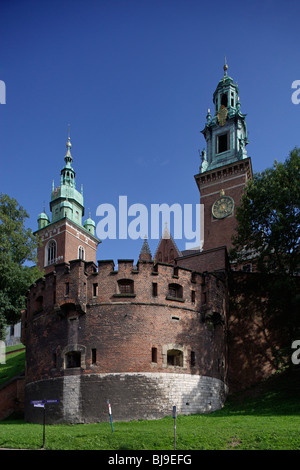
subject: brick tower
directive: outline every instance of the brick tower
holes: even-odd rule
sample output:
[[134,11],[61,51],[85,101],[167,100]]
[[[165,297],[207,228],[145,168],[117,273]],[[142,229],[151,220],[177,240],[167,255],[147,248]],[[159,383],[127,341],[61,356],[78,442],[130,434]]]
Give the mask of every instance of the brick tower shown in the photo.
[[55,189],[53,181],[50,205],[50,210],[52,214],[51,222],[44,210],[38,217],[38,230],[34,233],[41,239],[41,244],[38,250],[38,266],[45,271],[46,274],[53,270],[55,264],[76,259],[82,259],[88,261],[96,261],[96,251],[100,241],[95,235],[95,222],[89,217],[82,226],[82,218],[84,214],[83,191],[80,192],[76,190],[75,181],[75,172],[72,166],[71,145],[69,136],[66,146],[67,150],[65,157],[65,165],[61,171],[61,177],[60,186]]
[[224,76],[219,82],[213,96],[215,114],[213,118],[208,108],[205,127],[202,131],[207,144],[207,151],[202,150],[202,161],[199,171],[195,178],[200,194],[200,200],[204,207],[204,242],[202,249],[207,250],[225,245],[229,250],[232,245],[231,240],[236,224],[236,209],[247,181],[252,178],[252,170],[251,159],[247,156],[246,145],[248,144],[246,120],[246,115],[241,113],[240,108],[238,85],[234,83],[232,78],[227,75],[228,66],[225,61],[224,70]]

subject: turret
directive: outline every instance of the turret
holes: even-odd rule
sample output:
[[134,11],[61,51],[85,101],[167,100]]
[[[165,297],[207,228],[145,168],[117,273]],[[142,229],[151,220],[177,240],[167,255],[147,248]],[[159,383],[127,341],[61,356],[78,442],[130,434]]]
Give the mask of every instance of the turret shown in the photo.
[[207,145],[207,151],[203,150],[201,156],[202,159],[200,169],[201,173],[247,158],[246,146],[248,142],[246,122],[245,119],[246,115],[240,112],[239,90],[237,85],[227,73],[228,67],[225,58],[224,72],[224,76],[219,82],[213,96],[213,101],[215,109],[215,113],[213,118],[209,108],[207,114],[205,128],[201,131],[205,138]]
[[38,215],[38,220],[37,218],[38,224],[38,229],[40,229],[46,227],[50,222],[49,216],[43,211],[42,213]]

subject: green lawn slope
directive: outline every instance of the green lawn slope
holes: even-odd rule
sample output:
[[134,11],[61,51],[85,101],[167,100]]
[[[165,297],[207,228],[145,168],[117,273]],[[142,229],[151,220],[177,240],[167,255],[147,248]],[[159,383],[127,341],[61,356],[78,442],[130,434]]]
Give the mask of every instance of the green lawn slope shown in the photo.
[[[300,450],[300,369],[295,368],[273,376],[259,385],[229,397],[223,409],[209,414],[177,417],[176,450],[188,451],[197,450]],[[107,416],[107,422],[101,423],[71,425],[46,425],[46,449],[69,450],[174,450],[174,421],[171,416],[159,420],[122,422],[113,422],[114,433]],[[7,420],[0,422],[0,448],[14,448],[37,449],[42,447],[42,425],[27,423],[21,420]]]

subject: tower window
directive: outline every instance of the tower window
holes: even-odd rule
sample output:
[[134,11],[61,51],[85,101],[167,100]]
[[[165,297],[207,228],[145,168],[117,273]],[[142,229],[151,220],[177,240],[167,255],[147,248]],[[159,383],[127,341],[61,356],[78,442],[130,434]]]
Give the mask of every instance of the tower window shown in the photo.
[[157,363],[157,349],[158,348],[154,347],[152,349],[152,362]]
[[49,265],[55,263],[56,257],[56,244],[55,240],[50,240],[47,246],[47,265]]
[[82,260],[84,260],[84,248],[81,246],[80,245],[78,252],[78,258]]
[[67,353],[65,358],[66,360],[65,365],[66,363],[66,368],[71,368],[80,367],[81,365],[81,352],[79,351],[71,351]]
[[98,283],[94,283],[93,286],[93,297],[97,296],[98,294]]
[[167,350],[167,364],[173,366],[178,366],[183,367],[183,352],[180,350],[177,349]]
[[191,367],[194,367],[196,363],[195,358],[195,352],[193,351],[191,351]]
[[134,292],[134,283],[132,280],[128,279],[118,280],[118,285],[120,294],[133,294]]
[[158,284],[153,282],[152,285],[152,296],[156,297],[158,294],[157,285]]
[[168,296],[170,297],[177,298],[183,298],[183,289],[181,285],[172,283],[174,284],[169,284]]
[[69,282],[66,282],[65,285],[65,296],[68,296],[69,294]]
[[221,101],[221,105],[225,106],[226,108],[228,104],[228,98],[227,93],[223,93],[225,94],[222,94]]
[[228,150],[229,150],[229,134],[228,132],[224,134],[222,134],[217,136],[217,153],[222,153]]
[[97,352],[96,348],[92,348],[92,364],[96,364],[97,360]]

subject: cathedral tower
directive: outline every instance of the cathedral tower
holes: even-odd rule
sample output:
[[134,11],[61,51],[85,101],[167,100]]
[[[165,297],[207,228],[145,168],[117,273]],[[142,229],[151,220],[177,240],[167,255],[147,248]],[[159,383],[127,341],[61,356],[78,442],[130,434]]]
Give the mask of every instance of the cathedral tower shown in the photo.
[[208,110],[205,126],[202,132],[206,141],[207,149],[202,151],[202,160],[199,172],[195,177],[196,182],[200,192],[200,201],[204,206],[204,242],[202,249],[206,250],[222,246],[231,247],[231,239],[236,226],[235,211],[247,181],[252,178],[252,169],[251,160],[247,155],[246,147],[248,143],[247,128],[245,119],[246,115],[241,113],[238,86],[227,73],[228,66],[225,61],[224,70],[224,76],[219,82],[213,95],[214,115]]
[[66,144],[67,152],[64,159],[65,164],[61,171],[60,180],[60,186],[55,188],[53,181],[50,205],[50,210],[52,214],[51,222],[44,210],[38,217],[38,229],[35,233],[41,239],[41,244],[38,250],[38,266],[47,273],[53,270],[55,264],[76,259],[82,259],[88,261],[96,261],[96,252],[99,241],[95,234],[95,222],[89,217],[82,226],[82,218],[84,215],[83,191],[80,192],[76,190],[75,177],[75,172],[72,166],[71,143],[69,136]]

